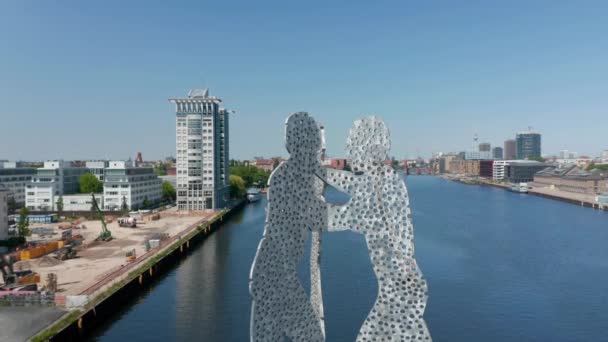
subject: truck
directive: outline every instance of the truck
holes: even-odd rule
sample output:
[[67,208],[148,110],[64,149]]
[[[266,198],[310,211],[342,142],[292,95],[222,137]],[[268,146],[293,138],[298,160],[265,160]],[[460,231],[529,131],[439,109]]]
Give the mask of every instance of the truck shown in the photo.
[[128,217],[118,218],[118,223],[120,227],[136,228],[137,224],[137,222],[136,218]]

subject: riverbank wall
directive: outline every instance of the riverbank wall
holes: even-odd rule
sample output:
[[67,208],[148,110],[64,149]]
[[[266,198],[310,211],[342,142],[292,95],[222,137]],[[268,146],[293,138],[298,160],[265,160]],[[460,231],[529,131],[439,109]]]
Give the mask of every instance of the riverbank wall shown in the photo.
[[156,282],[184,258],[188,256],[192,250],[200,244],[209,236],[221,228],[223,224],[233,216],[241,211],[246,204],[246,201],[242,201],[229,209],[222,211],[211,220],[201,224],[163,249],[140,265],[123,280],[114,284],[102,293],[90,299],[87,304],[80,309],[71,310],[58,320],[37,335],[31,338],[32,341],[71,341],[84,339],[95,328],[117,313],[120,308],[137,294],[147,289]]
[[[564,202],[588,208],[596,209],[602,211],[608,211],[608,206],[585,200],[575,198],[571,198],[550,194],[544,192],[534,191],[534,188],[530,189],[527,194]],[[474,181],[467,177],[467,181],[462,181],[459,177],[451,176],[440,176],[443,178],[449,180],[458,182],[463,184],[472,185],[476,185],[489,186],[499,188],[510,191],[510,186],[503,184],[493,182],[482,179],[475,179]]]

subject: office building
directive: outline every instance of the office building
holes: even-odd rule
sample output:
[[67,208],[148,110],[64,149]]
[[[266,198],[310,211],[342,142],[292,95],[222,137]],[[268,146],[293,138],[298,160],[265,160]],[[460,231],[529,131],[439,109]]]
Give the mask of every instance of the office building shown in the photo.
[[497,159],[498,160],[503,159],[503,148],[497,146],[492,149],[492,155],[493,159]]
[[470,160],[454,159],[449,162],[449,169],[451,173],[470,176],[480,176],[480,160]]
[[505,170],[506,166],[510,164],[514,160],[495,160],[493,164],[493,179],[497,181],[501,181],[505,179]]
[[439,162],[440,160],[439,169],[439,173],[443,174],[444,173],[451,173],[451,162],[459,157],[455,154],[451,153],[452,154],[447,154],[440,157]]
[[537,158],[541,157],[541,134],[533,132],[521,132],[516,135],[516,159],[526,159]]
[[161,201],[162,197],[162,180],[156,175],[151,167],[135,167],[130,159],[129,161],[110,161],[108,167],[104,169],[103,200],[103,208],[106,210],[121,210],[124,204],[130,210],[135,210],[143,208],[145,200],[151,204],[155,204]]
[[480,143],[478,148],[480,152],[490,152],[491,150],[491,144],[489,143]]
[[217,97],[209,95],[208,89],[202,90],[191,90],[187,97],[168,99],[175,104],[176,118],[176,140],[177,196],[178,210],[198,210],[222,208],[228,205],[230,200],[229,183],[229,111],[220,107],[222,101]]
[[25,190],[27,185],[31,182],[32,176],[36,173],[36,169],[33,168],[23,167],[18,163],[12,162],[0,162],[0,188],[8,189],[8,196],[9,200],[13,198],[17,206],[23,206],[25,203]]
[[602,152],[601,159],[604,161],[608,161],[608,150],[605,150]]
[[96,178],[102,182],[104,181],[104,169],[109,166],[108,161],[87,161],[85,164],[86,168],[88,169],[90,173],[96,176]]
[[521,160],[509,162],[505,167],[504,172],[504,178],[512,183],[531,182],[534,180],[534,175],[538,172],[546,168],[549,165],[535,161]]
[[494,160],[480,160],[479,163],[479,175],[480,177],[489,178],[493,178],[493,168]]
[[575,193],[591,195],[596,195],[604,193],[608,193],[608,171],[604,171],[597,169],[587,171],[582,168],[573,164],[563,167],[549,167],[537,172],[534,176],[534,187],[541,187]]
[[0,241],[8,239],[8,205],[9,191],[0,187]]
[[77,193],[79,190],[79,180],[81,175],[90,172],[85,167],[73,167],[71,163],[62,161],[45,161],[43,167],[36,169],[36,173],[32,178],[31,182],[26,186],[26,206],[31,210],[51,211],[56,210],[56,202],[59,196]]
[[511,139],[504,141],[504,144],[503,159],[508,160],[512,160],[516,159],[516,141],[512,139]]

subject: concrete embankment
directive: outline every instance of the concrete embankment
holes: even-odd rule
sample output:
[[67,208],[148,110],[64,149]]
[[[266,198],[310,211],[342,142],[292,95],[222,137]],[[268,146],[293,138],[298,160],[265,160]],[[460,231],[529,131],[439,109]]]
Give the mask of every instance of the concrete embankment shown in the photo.
[[30,339],[34,341],[70,341],[83,339],[94,328],[115,314],[136,294],[144,290],[156,282],[165,273],[173,268],[179,260],[189,255],[190,251],[203,241],[211,234],[221,228],[222,224],[242,209],[246,202],[242,201],[230,209],[220,212],[210,220],[185,231],[164,245],[154,254],[122,273],[109,278],[104,279],[86,291],[89,293],[88,302],[82,308],[72,310],[63,316],[37,335]]
[[[601,210],[608,211],[608,205],[602,205],[597,203],[588,197],[593,197],[591,196],[581,197],[581,195],[577,194],[545,190],[532,188],[528,192],[528,194],[545,198],[569,203],[585,207]],[[479,185],[490,186],[504,189],[510,191],[510,186],[506,184],[492,182],[482,179],[478,179],[466,178],[466,181],[461,180],[461,178],[452,176],[442,176],[442,178],[470,185]]]

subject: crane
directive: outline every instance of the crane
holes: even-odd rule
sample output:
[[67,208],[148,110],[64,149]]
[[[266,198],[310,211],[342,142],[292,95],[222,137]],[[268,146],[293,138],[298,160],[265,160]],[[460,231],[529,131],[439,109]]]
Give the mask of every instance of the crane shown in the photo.
[[102,226],[102,230],[96,240],[99,241],[108,241],[112,240],[112,236],[111,232],[107,227],[104,217],[104,216],[97,203],[94,193],[92,193],[92,205],[93,207],[97,212],[99,216]]

